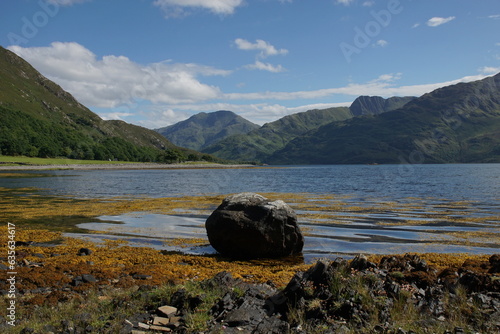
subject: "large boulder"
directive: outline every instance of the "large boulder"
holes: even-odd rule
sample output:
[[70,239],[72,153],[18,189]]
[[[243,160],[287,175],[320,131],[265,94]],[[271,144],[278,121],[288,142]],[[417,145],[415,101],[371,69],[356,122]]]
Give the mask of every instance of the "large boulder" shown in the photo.
[[261,258],[272,258],[288,256],[302,252],[304,240],[298,225],[295,212],[284,202],[280,200],[272,201],[258,194],[252,193],[241,193],[226,197],[222,203],[208,218],[205,225],[210,243],[221,254],[229,257],[242,259]]

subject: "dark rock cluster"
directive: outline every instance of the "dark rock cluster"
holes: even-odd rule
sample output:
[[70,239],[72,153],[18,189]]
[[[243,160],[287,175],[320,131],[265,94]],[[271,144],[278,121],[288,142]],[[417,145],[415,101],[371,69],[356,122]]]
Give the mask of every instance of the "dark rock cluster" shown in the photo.
[[[252,284],[233,278],[229,272],[221,272],[209,280],[203,282],[204,292],[194,295],[183,287],[173,293],[169,299],[155,302],[143,313],[129,317],[121,326],[120,333],[144,334],[169,332],[178,333],[250,333],[254,334],[283,333],[390,333],[399,334],[422,333],[452,334],[465,333],[500,333],[500,280],[497,275],[500,271],[500,255],[492,255],[487,263],[467,261],[459,268],[449,268],[439,271],[429,265],[417,255],[396,255],[383,257],[378,264],[369,261],[366,257],[360,255],[349,261],[339,258],[333,261],[319,260],[306,271],[296,273],[284,289],[278,289],[270,282],[263,284]],[[190,319],[195,311],[202,311],[209,316],[203,323],[203,330],[195,330]],[[90,328],[83,325],[56,332],[67,334],[101,332]],[[218,291],[218,298],[209,301],[208,291]],[[140,288],[147,294],[152,288]]]

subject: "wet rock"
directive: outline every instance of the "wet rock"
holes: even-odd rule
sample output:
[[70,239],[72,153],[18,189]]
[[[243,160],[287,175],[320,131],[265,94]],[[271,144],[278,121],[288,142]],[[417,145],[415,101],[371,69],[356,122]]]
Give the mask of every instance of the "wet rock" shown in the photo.
[[87,248],[80,248],[80,250],[79,250],[77,255],[80,256],[87,256],[92,254],[94,252],[91,249]]
[[28,242],[22,241],[15,241],[15,245],[16,247],[29,246],[33,244],[33,241],[26,241]]
[[226,197],[222,203],[208,218],[205,225],[208,237],[211,244],[219,253],[232,258],[248,259],[255,258],[271,258],[282,257],[302,252],[304,240],[297,223],[296,213],[282,200],[271,201],[260,195],[253,193],[242,193]]

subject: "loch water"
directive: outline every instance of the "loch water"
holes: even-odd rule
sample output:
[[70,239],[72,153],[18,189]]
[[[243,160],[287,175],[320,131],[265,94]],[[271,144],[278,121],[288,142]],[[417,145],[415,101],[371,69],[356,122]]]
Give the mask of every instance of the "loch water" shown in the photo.
[[[358,253],[461,252],[492,254],[499,252],[500,220],[500,164],[448,164],[444,165],[366,165],[268,166],[257,168],[227,169],[168,169],[146,170],[64,170],[35,172],[53,177],[36,177],[0,178],[0,187],[11,188],[37,187],[41,194],[79,198],[106,198],[121,197],[139,198],[150,197],[154,198],[199,195],[223,195],[241,192],[274,193],[294,193],[337,196],[350,205],[370,207],[391,203],[385,211],[344,214],[337,212],[323,219],[305,219],[298,220],[306,235],[304,257],[308,260],[319,257],[351,256]],[[133,245],[173,249],[163,241],[174,238],[205,238],[204,224],[207,214],[192,214],[165,215],[142,212],[133,212],[118,216],[104,216],[79,226],[94,231],[91,235],[73,235],[97,241],[104,238],[127,238]],[[182,248],[187,253],[214,253],[210,245]],[[463,232],[482,237],[459,241]],[[408,210],[390,211],[399,204],[413,207]],[[470,219],[470,223],[456,224],[456,218]],[[31,172],[16,172],[23,175]],[[335,220],[335,225],[328,221]]]

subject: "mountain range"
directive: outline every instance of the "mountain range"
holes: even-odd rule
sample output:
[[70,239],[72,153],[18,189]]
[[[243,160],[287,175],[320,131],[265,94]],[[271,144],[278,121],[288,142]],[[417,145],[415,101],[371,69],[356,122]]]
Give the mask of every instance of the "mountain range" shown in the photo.
[[[226,159],[274,164],[347,164],[370,163],[449,163],[472,162],[500,162],[500,74],[482,80],[443,87],[420,97],[392,97],[387,99],[376,96],[360,96],[350,106],[309,111],[290,115],[247,132],[219,137],[199,148],[204,152]],[[214,132],[210,124],[201,122],[190,130],[180,123],[170,127],[172,136],[183,130],[183,135],[203,137],[203,131]],[[209,114],[203,114],[203,119],[210,119]],[[195,115],[193,119],[201,119]]]
[[374,117],[357,117],[341,122],[331,122],[289,142],[286,146],[267,157],[265,161],[272,164],[348,164],[371,163],[449,163],[500,162],[500,74],[478,81],[458,84],[441,88],[412,100],[400,108],[380,114]]
[[105,121],[77,101],[74,97],[59,86],[42,75],[28,63],[10,51],[0,47],[0,155],[22,155],[36,157],[63,157],[83,159],[139,161],[173,161],[197,152],[178,147],[156,132],[145,128],[117,120]]

